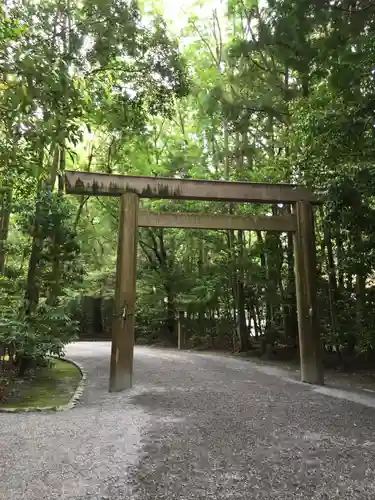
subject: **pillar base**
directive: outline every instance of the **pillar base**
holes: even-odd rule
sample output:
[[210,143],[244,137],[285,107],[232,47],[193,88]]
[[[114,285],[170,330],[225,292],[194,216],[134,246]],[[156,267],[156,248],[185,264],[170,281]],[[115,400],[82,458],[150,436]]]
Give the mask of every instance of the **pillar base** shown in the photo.
[[132,374],[124,372],[120,373],[118,369],[116,375],[116,376],[110,379],[109,392],[113,393],[114,392],[119,392],[132,388]]

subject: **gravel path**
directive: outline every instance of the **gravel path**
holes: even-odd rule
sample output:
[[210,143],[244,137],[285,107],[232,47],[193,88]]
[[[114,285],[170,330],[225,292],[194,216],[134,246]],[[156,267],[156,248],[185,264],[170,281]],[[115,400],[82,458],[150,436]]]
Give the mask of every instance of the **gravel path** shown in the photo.
[[284,500],[305,499],[320,500],[375,499],[375,395],[308,386],[292,380],[289,372],[237,359],[169,350],[137,348],[135,359],[135,389],[119,394],[107,393],[110,345],[106,342],[86,343],[69,345],[68,356],[83,364],[88,374],[88,382],[83,401],[73,411],[47,414],[0,414],[0,500],[118,500],[267,499]]

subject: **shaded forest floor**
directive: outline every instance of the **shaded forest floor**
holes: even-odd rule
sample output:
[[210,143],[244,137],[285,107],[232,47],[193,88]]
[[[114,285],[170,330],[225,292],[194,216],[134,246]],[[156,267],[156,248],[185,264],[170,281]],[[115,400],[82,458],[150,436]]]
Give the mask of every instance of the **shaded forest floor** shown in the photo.
[[[324,367],[325,381],[325,385],[333,387],[351,390],[361,390],[375,394],[375,362],[373,367],[366,365],[366,368],[359,368],[358,364],[354,367],[345,366],[329,367]],[[193,348],[188,348],[187,351],[218,356],[228,356],[233,358],[244,359],[250,362],[267,367],[274,373],[278,370],[285,372],[291,379],[300,380],[300,375],[299,360],[297,356],[295,359],[272,359],[265,357],[260,357],[255,350],[247,353],[234,353],[228,350]],[[148,347],[163,348],[159,343]],[[174,347],[164,346],[167,350]]]
[[[336,368],[325,368],[325,384],[334,387],[356,390],[363,390],[375,393],[375,364],[373,368],[360,369]],[[227,351],[210,350],[200,351],[201,352],[218,356],[222,355],[249,360],[254,363],[286,371],[290,377],[298,380],[300,377],[299,359],[288,360],[268,359],[263,359],[251,353],[234,353]]]

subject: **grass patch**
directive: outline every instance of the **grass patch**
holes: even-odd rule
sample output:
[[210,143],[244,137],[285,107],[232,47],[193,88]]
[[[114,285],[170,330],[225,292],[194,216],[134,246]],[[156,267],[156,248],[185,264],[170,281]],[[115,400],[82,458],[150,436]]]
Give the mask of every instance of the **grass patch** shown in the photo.
[[34,373],[32,377],[21,379],[14,378],[10,384],[10,390],[5,401],[0,401],[0,408],[19,408],[36,407],[40,408],[44,407],[59,406],[67,404],[74,393],[81,379],[81,373],[77,367],[68,362],[56,359],[51,359],[51,365],[37,369]]

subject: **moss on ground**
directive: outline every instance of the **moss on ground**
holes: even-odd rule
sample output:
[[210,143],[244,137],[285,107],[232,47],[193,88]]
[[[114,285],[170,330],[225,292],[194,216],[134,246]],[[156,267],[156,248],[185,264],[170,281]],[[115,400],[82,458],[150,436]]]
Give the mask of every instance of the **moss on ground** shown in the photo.
[[79,369],[70,363],[62,360],[52,359],[50,365],[39,369],[33,375],[33,377],[22,379],[13,379],[10,384],[10,390],[5,401],[0,401],[0,408],[23,408],[34,407],[38,408],[47,407],[54,407],[64,405],[68,403],[73,395],[81,379],[81,374]]

